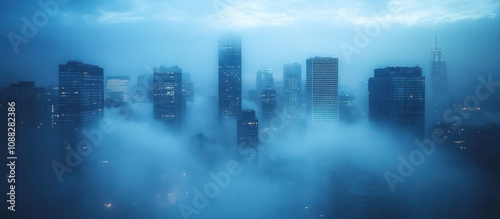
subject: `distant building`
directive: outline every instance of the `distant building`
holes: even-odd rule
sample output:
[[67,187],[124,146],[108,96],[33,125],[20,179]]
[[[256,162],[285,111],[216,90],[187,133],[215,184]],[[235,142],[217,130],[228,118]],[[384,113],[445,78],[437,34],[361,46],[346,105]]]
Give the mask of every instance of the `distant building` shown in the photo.
[[16,127],[36,128],[51,127],[50,120],[50,112],[48,112],[46,106],[48,105],[48,101],[45,97],[45,89],[41,87],[35,87],[35,83],[30,81],[22,81],[16,84],[10,84],[10,86],[4,89],[3,95],[5,100],[8,101],[12,100],[16,102]]
[[126,76],[111,76],[106,78],[106,85],[105,94],[106,96],[105,101],[106,99],[107,104],[126,103],[129,101],[130,87],[130,77]]
[[103,118],[104,96],[103,69],[99,66],[87,64],[77,61],[70,61],[65,64],[59,65],[59,124],[60,130],[64,133],[72,133],[80,130],[89,125],[94,124]]
[[241,36],[231,34],[227,34],[220,37],[218,47],[218,103],[219,119],[237,119],[241,113],[242,103],[242,75]]
[[334,127],[339,124],[339,108],[338,85],[338,59],[329,57],[317,57],[313,58],[307,59],[306,64],[306,103],[309,120],[313,128]]
[[300,107],[300,100],[302,88],[302,65],[297,63],[291,64],[285,64],[283,67],[283,72],[284,94],[285,106],[288,110],[292,112],[298,110]]
[[183,93],[186,103],[189,104],[193,103],[194,91],[194,87],[193,83],[191,79],[191,75],[189,74],[184,73],[183,76]]
[[265,70],[261,70],[257,71],[256,76],[256,89],[260,91],[276,89],[274,87],[273,69],[267,69]]
[[237,121],[237,141],[238,149],[254,148],[257,149],[259,140],[258,136],[259,128],[259,124],[258,120],[255,115],[255,111],[251,110],[243,110],[241,116]]
[[270,120],[275,116],[276,106],[276,98],[277,100],[276,94],[276,90],[263,90],[261,93],[261,103],[262,115],[262,119],[264,126],[268,127],[269,125]]
[[387,125],[393,128],[401,128],[406,131],[414,133],[422,137],[424,133],[425,113],[425,77],[422,76],[422,68],[418,67],[389,67],[381,69],[375,69],[374,76],[369,79],[369,118],[371,122],[379,124]]
[[346,125],[355,123],[358,118],[357,112],[356,95],[354,95],[346,93],[341,93],[339,96],[339,116],[340,124],[342,124]]
[[442,53],[442,49],[437,47],[437,37],[436,35],[435,40],[434,48],[432,48],[430,52],[431,54],[431,58],[430,63],[431,67],[430,78],[430,91],[431,89],[430,97],[434,100],[439,101],[443,101],[443,99],[447,93],[448,86],[447,81],[447,65],[443,58]]
[[153,94],[152,87],[153,89],[153,79],[152,75],[148,74],[144,74],[146,75],[139,75],[137,78],[137,84],[131,88],[131,97],[130,97],[133,103],[145,103],[152,100]]
[[176,66],[169,68],[161,67],[155,70],[153,78],[153,110],[154,118],[161,121],[173,129],[181,129],[184,120],[186,103],[183,96],[182,87],[182,69]]
[[45,97],[47,101],[47,103],[46,108],[50,115],[50,121],[51,125],[49,125],[53,128],[57,128],[59,123],[59,87],[57,86],[49,86],[46,90]]
[[428,93],[427,98],[427,106],[429,114],[427,117],[428,122],[441,122],[442,116],[446,109],[446,99],[448,96],[447,68],[447,64],[445,60],[444,62],[442,49],[437,47],[437,36],[435,36],[435,43],[433,47],[430,52],[430,74],[427,81],[428,85],[427,89]]

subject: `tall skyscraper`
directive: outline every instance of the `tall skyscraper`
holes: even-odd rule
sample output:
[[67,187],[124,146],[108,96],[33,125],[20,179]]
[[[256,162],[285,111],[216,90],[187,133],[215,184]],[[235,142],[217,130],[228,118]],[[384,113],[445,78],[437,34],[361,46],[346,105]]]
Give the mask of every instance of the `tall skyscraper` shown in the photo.
[[373,77],[369,79],[369,117],[371,122],[377,123],[383,125],[387,125],[392,128],[401,128],[409,132],[414,133],[420,137],[424,135],[425,103],[425,77],[422,76],[422,68],[418,67],[389,67],[381,69],[375,69]]
[[292,64],[285,64],[283,67],[283,71],[284,93],[285,107],[291,112],[296,111],[300,106],[300,100],[302,88],[302,68],[301,64],[294,63]]
[[181,129],[184,119],[186,103],[183,96],[182,87],[182,69],[175,66],[170,68],[161,67],[155,70],[153,78],[153,110],[154,118],[163,122],[170,127],[174,129]]
[[257,149],[259,141],[258,136],[259,128],[259,124],[258,120],[255,115],[255,111],[251,110],[244,110],[241,115],[237,122],[237,141],[238,149],[252,148]]
[[87,64],[77,61],[69,61],[65,64],[59,65],[59,120],[60,130],[64,133],[71,133],[75,131],[78,131],[88,125],[94,124],[103,118],[104,96],[103,69],[99,66]]
[[338,59],[329,57],[315,57],[306,60],[306,99],[307,111],[310,123],[313,128],[334,127],[339,124],[339,108],[338,85]]
[[433,101],[438,101],[442,102],[444,97],[447,93],[447,66],[442,56],[442,49],[437,48],[437,36],[436,34],[435,39],[434,49],[433,47],[430,52],[431,53],[431,57],[430,66],[431,64],[430,80],[431,90],[430,96]]
[[111,102],[111,104],[116,103],[126,103],[129,101],[130,87],[130,77],[126,76],[111,76],[106,78],[106,87],[105,91],[106,97],[106,102]]
[[242,71],[241,36],[231,34],[227,34],[220,37],[218,45],[218,104],[219,118],[224,119],[231,118],[236,119],[240,116],[242,104]]

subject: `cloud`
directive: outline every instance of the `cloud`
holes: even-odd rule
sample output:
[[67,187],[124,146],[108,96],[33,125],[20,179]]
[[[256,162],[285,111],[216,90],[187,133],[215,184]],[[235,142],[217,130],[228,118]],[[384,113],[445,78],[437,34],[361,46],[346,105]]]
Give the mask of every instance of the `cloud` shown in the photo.
[[484,18],[496,18],[500,3],[492,0],[468,0],[458,1],[448,0],[438,1],[426,0],[422,1],[402,0],[391,0],[387,2],[361,2],[353,3],[327,2],[323,1],[313,2],[301,0],[289,1],[280,0],[272,1],[257,0],[253,1],[231,0],[215,0],[213,4],[216,13],[210,15],[206,18],[208,23],[215,25],[221,25],[237,27],[279,26],[301,22],[318,22],[336,24],[345,24],[364,25],[376,22],[387,24],[399,24],[408,26],[423,25],[430,25],[456,22],[464,20],[472,20]]

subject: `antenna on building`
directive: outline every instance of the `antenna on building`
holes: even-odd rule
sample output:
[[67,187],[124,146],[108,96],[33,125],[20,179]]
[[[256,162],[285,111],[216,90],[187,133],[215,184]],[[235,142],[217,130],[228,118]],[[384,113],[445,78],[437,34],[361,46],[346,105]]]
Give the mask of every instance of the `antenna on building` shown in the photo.
[[434,49],[437,49],[437,27],[435,30],[435,40]]

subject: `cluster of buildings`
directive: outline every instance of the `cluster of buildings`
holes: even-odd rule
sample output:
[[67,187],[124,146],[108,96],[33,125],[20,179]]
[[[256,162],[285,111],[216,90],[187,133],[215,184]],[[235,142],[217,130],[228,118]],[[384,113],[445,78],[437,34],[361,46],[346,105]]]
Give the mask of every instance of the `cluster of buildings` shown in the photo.
[[[184,73],[179,66],[155,68],[152,75],[138,75],[137,84],[132,86],[129,76],[105,76],[103,68],[78,61],[70,61],[59,66],[59,86],[46,88],[36,87],[34,82],[22,82],[0,89],[0,98],[5,99],[15,99],[18,103],[18,125],[37,128],[56,127],[65,135],[76,133],[83,128],[103,118],[105,107],[125,106],[129,103],[153,102],[153,117],[173,130],[181,130],[186,118],[186,112],[193,101],[194,92],[191,75]],[[248,143],[248,139],[258,139],[259,130],[271,127],[270,122],[276,115],[277,110],[304,120],[306,125],[313,130],[327,131],[343,122],[356,121],[357,95],[339,92],[339,59],[332,57],[313,57],[305,60],[305,84],[303,80],[302,64],[292,63],[283,65],[283,77],[281,81],[275,80],[272,69],[259,70],[256,74],[256,88],[248,91],[248,100],[254,103],[257,109],[242,109],[242,41],[240,36],[233,34],[225,34],[218,39],[218,116],[220,120],[235,120],[237,129],[237,144]],[[368,100],[368,113],[370,122],[383,126],[405,130],[418,136],[423,136],[425,128],[426,100],[440,103],[446,97],[446,63],[443,59],[441,50],[435,46],[431,51],[430,88],[426,90],[426,80],[420,67],[389,67],[374,70],[374,75],[368,81],[367,92]]]

